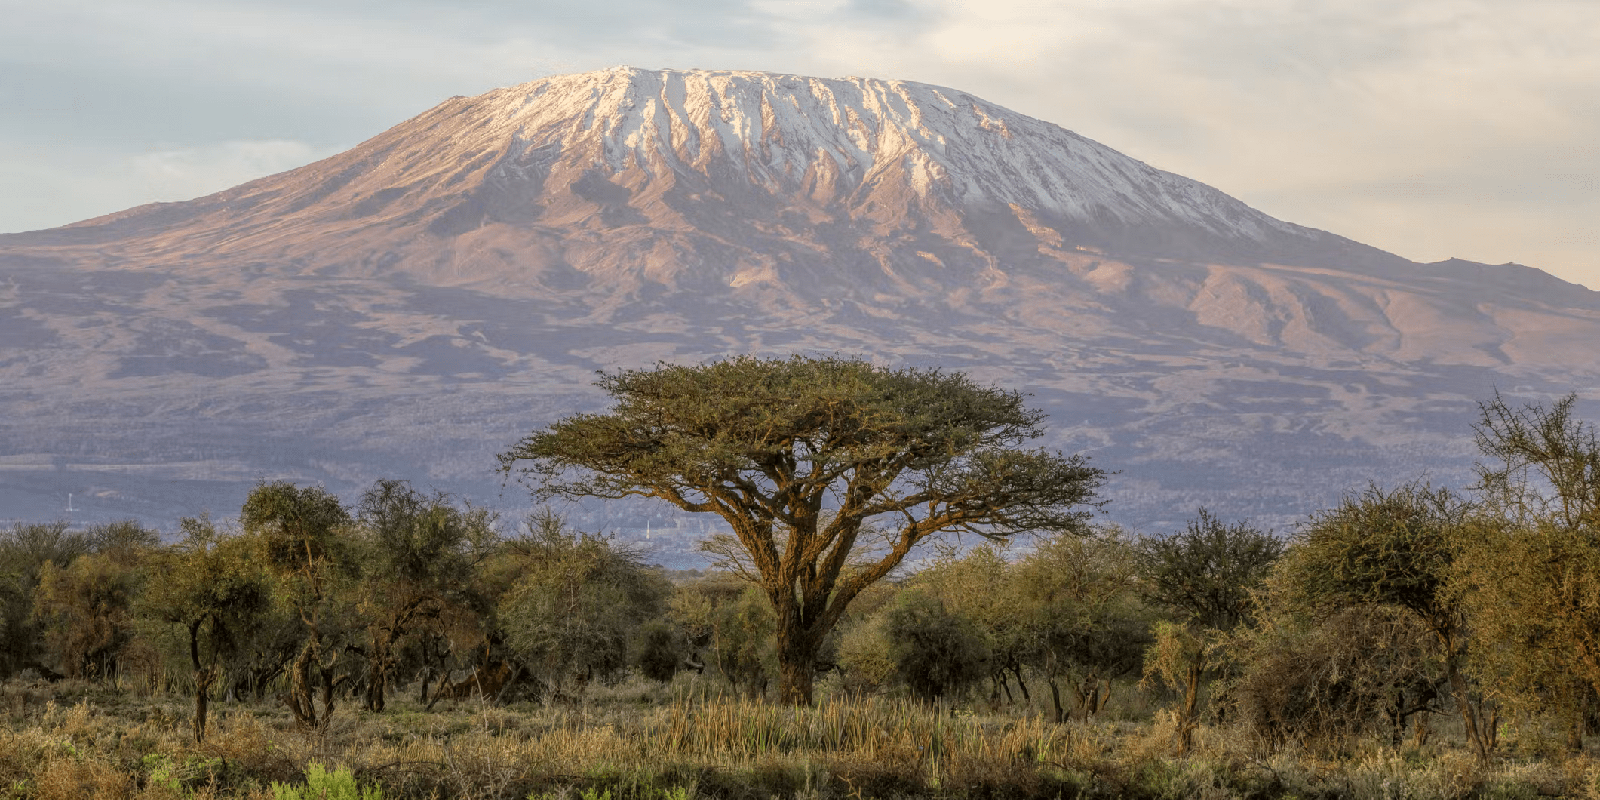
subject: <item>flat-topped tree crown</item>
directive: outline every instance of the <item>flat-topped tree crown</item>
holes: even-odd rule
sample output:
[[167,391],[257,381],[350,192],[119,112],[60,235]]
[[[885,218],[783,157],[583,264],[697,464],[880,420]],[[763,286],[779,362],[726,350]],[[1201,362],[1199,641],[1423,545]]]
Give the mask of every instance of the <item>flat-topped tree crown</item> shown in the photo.
[[[1079,528],[1105,475],[1082,457],[1022,448],[1041,433],[1042,413],[1025,407],[1021,393],[976,384],[959,372],[882,368],[861,360],[838,358],[763,359],[745,356],[700,366],[667,365],[603,375],[599,383],[616,401],[610,413],[575,415],[526,437],[500,458],[504,471],[522,473],[536,497],[657,497],[687,511],[716,513],[727,522],[778,615],[783,700],[809,703],[813,659],[822,639],[858,592],[892,571],[919,542],[944,531],[965,531],[996,538],[1032,530]],[[866,530],[883,536],[877,549],[860,547]]]

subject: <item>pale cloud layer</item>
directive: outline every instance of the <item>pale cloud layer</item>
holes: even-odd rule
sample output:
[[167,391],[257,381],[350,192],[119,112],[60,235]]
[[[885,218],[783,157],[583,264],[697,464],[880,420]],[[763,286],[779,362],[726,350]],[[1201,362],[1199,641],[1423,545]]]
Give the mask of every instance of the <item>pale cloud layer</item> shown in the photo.
[[1600,289],[1600,5],[1588,0],[1012,0],[620,0],[476,1],[144,0],[135,4],[77,0],[0,0],[0,232],[58,225],[145,202],[198,195],[339,151],[441,101],[551,74],[613,66],[726,68],[909,79],[959,88],[1069,128],[1157,166],[1212,184],[1275,216],[1348,236],[1416,260],[1519,261]]

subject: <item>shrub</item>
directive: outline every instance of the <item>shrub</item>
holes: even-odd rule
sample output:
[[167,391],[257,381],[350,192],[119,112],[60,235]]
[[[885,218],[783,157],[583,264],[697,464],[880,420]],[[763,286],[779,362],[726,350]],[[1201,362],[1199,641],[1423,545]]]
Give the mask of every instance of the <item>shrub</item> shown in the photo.
[[890,653],[898,674],[915,696],[925,699],[939,699],[984,677],[988,653],[983,637],[972,622],[949,612],[941,601],[920,591],[911,591],[902,596],[884,620],[884,631],[890,643]]
[[306,769],[307,784],[301,788],[274,782],[270,787],[274,800],[382,800],[383,792],[378,786],[360,787],[348,768],[340,767],[330,774],[321,763],[311,762]]

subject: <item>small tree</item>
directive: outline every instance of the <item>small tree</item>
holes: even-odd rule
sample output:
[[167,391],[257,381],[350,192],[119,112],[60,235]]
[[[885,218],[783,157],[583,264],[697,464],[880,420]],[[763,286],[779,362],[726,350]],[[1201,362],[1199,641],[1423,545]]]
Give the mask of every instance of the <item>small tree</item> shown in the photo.
[[186,537],[167,552],[156,557],[150,565],[159,577],[151,582],[141,602],[143,614],[158,621],[182,627],[187,658],[193,670],[195,694],[195,713],[192,730],[196,743],[203,742],[207,727],[209,697],[225,659],[239,652],[251,628],[258,623],[272,603],[269,579],[259,564],[253,542],[220,533],[208,518],[184,519],[180,525]]
[[714,672],[728,682],[733,690],[753,699],[764,697],[777,671],[773,637],[775,622],[770,604],[758,587],[733,575],[715,572],[702,579],[677,589],[669,600],[671,617],[685,630],[693,646],[707,650]]
[[[936,600],[943,613],[960,620],[983,637],[984,663],[989,672],[995,699],[1003,692],[1010,696],[1010,680],[1014,677],[1026,700],[1029,691],[1022,675],[1022,666],[1027,639],[1024,629],[1025,618],[1019,593],[1011,577],[1015,568],[995,546],[984,543],[963,554],[953,547],[941,547],[942,552],[932,565],[918,572],[907,581],[908,588]],[[899,602],[910,602],[902,597]]]
[[579,691],[593,680],[617,676],[629,663],[629,648],[643,624],[663,612],[670,587],[659,573],[643,565],[636,553],[618,546],[607,538],[570,531],[558,517],[545,513],[530,519],[528,535],[507,544],[520,562],[521,577],[500,602],[500,616],[512,651],[541,678],[554,696],[560,696],[575,683]]
[[1063,683],[1072,694],[1072,712],[1082,718],[1097,714],[1109,699],[1114,679],[1138,671],[1146,648],[1153,642],[1150,633],[1154,612],[1137,597],[1138,565],[1132,545],[1119,531],[1112,529],[1090,537],[1057,536],[1041,541],[1038,547],[1015,566],[1012,591],[1020,597],[1017,626],[1021,659],[1044,675],[1051,690],[1054,720],[1065,721],[1069,712],[1061,699]]
[[1528,710],[1549,709],[1565,718],[1569,749],[1581,750],[1586,717],[1600,688],[1600,444],[1594,427],[1574,417],[1575,395],[1569,395],[1546,407],[1534,404],[1512,409],[1499,395],[1482,406],[1475,437],[1485,460],[1478,465],[1479,482],[1476,488],[1485,510],[1464,542],[1455,585],[1478,638],[1496,643],[1472,653],[1479,671],[1502,686],[1506,698]]
[[1183,696],[1177,717],[1179,753],[1186,753],[1192,745],[1193,730],[1198,726],[1201,684],[1217,664],[1217,652],[1226,634],[1250,620],[1254,605],[1252,595],[1283,551],[1285,545],[1274,536],[1242,523],[1227,525],[1200,508],[1197,518],[1189,522],[1185,530],[1165,539],[1145,539],[1139,546],[1140,575],[1148,598],[1174,612],[1177,620],[1157,626],[1146,664],[1146,678],[1158,678],[1181,689]]
[[37,661],[43,652],[45,644],[40,620],[34,614],[35,593],[46,563],[63,569],[79,556],[89,551],[89,543],[82,534],[69,531],[67,522],[16,524],[8,531],[0,532],[0,675],[8,676],[24,668],[47,669]]
[[105,681],[116,679],[118,655],[134,635],[132,607],[142,583],[143,574],[130,565],[120,564],[102,553],[80,555],[62,569],[48,561],[41,567],[35,597],[35,615],[43,627],[44,637],[58,664],[69,678],[90,678]]
[[940,599],[925,591],[914,589],[900,595],[884,616],[882,631],[888,642],[889,655],[898,676],[916,697],[926,700],[937,700],[962,689],[984,676],[990,651],[978,626],[971,621],[950,611]]
[[[816,658],[825,638],[861,591],[890,573],[916,545],[944,531],[966,531],[997,538],[1023,531],[1077,528],[1104,475],[1080,457],[1017,449],[1041,433],[1042,412],[1027,409],[1018,393],[977,386],[960,373],[883,369],[861,360],[795,357],[784,359],[742,357],[698,367],[671,366],[605,375],[598,382],[617,402],[611,413],[574,416],[527,436],[499,458],[505,471],[521,470],[537,497],[656,497],[687,511],[716,513],[726,521],[746,554],[776,615],[781,699],[790,703],[810,703]],[[872,519],[890,524],[879,551],[859,565]]]
[[641,675],[650,680],[665,683],[670,682],[684,664],[685,646],[681,632],[666,619],[657,619],[646,623],[641,629],[636,642],[633,660]]
[[[299,488],[288,482],[259,483],[246,499],[239,519],[246,533],[257,540],[265,566],[273,573],[281,599],[294,609],[303,626],[304,644],[290,668],[290,685],[286,700],[298,723],[313,729],[326,725],[336,705],[336,690],[349,676],[336,673],[348,629],[357,623],[349,590],[359,568],[350,534],[351,516],[335,496],[320,487]],[[316,706],[319,685],[322,708]]]
[[159,535],[132,520],[90,525],[85,531],[66,540],[73,548],[87,550],[62,562],[48,561],[39,566],[33,610],[56,662],[68,676],[116,681],[123,652],[134,636],[132,607],[148,573],[144,563],[159,543]]
[[[1356,734],[1379,730],[1386,723],[1392,745],[1400,746],[1408,719],[1437,710],[1444,682],[1431,634],[1413,614],[1393,605],[1359,605],[1304,612],[1278,599],[1279,589],[1275,586],[1257,623],[1233,638],[1240,667],[1229,688],[1238,721],[1273,745],[1297,742],[1309,745],[1337,746]],[[1426,740],[1426,725],[1415,726],[1418,745]]]
[[1487,759],[1493,745],[1493,723],[1486,725],[1473,701],[1474,693],[1462,669],[1469,645],[1463,608],[1448,589],[1460,540],[1469,516],[1469,506],[1449,491],[1411,484],[1388,492],[1372,486],[1360,495],[1346,497],[1337,508],[1318,514],[1297,538],[1284,574],[1302,606],[1323,611],[1356,606],[1392,606],[1408,612],[1431,634],[1472,748],[1480,759]]
[[364,697],[369,711],[383,711],[389,678],[396,665],[396,644],[415,628],[438,624],[449,610],[467,605],[476,557],[495,539],[491,517],[484,509],[457,509],[446,494],[424,495],[403,481],[379,480],[362,496],[359,506],[360,533],[367,546],[368,590],[360,603],[368,624],[368,671]]

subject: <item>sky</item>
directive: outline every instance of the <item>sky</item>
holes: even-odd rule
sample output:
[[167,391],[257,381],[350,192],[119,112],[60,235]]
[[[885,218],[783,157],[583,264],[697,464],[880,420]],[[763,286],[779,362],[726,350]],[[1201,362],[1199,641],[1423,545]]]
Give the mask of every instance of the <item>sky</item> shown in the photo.
[[734,69],[911,80],[956,88],[1074,131],[1157,167],[1210,184],[1277,218],[1330,231],[1417,260],[1515,261],[1600,290],[1600,3],[1589,0],[631,0],[0,0],[0,233],[57,226],[149,202],[189,199],[340,152],[455,95],[471,95],[552,75],[612,67]]

